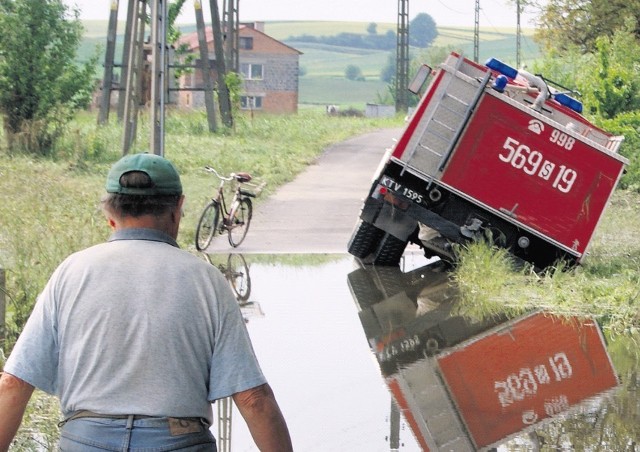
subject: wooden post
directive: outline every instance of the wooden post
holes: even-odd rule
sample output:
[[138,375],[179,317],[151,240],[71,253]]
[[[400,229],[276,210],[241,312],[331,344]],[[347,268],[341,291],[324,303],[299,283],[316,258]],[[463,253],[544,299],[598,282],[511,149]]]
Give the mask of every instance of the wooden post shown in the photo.
[[111,95],[113,87],[113,76],[115,49],[116,45],[117,26],[118,4],[118,0],[113,0],[111,4],[108,28],[107,45],[105,56],[104,71],[103,81],[98,120],[98,124],[102,125],[107,123],[109,115],[111,99]]
[[3,344],[5,339],[6,327],[6,279],[5,270],[2,268],[0,268],[0,344]]
[[147,0],[136,0],[136,7],[131,21],[127,25],[131,38],[129,49],[127,49],[129,54],[125,88],[124,125],[125,129],[123,135],[123,155],[128,154],[136,137],[138,113],[140,101],[142,95],[143,59],[144,39],[146,15],[146,8]]
[[212,26],[214,42],[214,49],[217,68],[217,81],[219,105],[221,115],[223,124],[228,127],[233,127],[233,120],[231,110],[230,94],[225,79],[227,73],[226,68],[223,44],[223,32],[221,28],[221,24],[217,0],[210,0],[210,5],[212,21]]
[[211,74],[211,66],[206,38],[206,33],[201,2],[200,0],[195,0],[194,5],[200,54],[201,69],[204,88],[204,99],[207,115],[209,131],[214,133],[217,129],[214,99],[214,95],[213,82]]

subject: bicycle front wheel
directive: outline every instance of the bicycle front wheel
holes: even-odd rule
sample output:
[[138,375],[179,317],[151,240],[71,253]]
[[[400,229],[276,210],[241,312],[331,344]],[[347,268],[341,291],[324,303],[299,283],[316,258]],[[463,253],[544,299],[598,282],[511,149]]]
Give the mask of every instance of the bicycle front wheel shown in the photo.
[[209,245],[212,239],[219,229],[220,205],[215,201],[211,201],[205,208],[202,213],[196,230],[195,244],[198,251],[204,251]]
[[229,216],[229,220],[227,225],[229,242],[233,247],[239,246],[244,239],[248,231],[252,215],[252,204],[249,198],[241,198],[234,202]]
[[229,254],[227,261],[226,277],[229,281],[238,301],[242,304],[248,300],[251,292],[251,282],[249,272],[249,268],[245,259],[242,254]]

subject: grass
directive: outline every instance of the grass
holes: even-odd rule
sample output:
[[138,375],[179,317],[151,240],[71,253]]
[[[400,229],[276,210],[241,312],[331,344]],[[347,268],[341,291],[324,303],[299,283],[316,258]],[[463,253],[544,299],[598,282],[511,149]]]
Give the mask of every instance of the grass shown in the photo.
[[[104,178],[111,164],[120,157],[121,125],[114,122],[105,127],[96,127],[94,114],[82,114],[71,126],[60,145],[56,160],[39,159],[23,155],[10,156],[0,151],[0,188],[6,200],[0,204],[0,266],[7,269],[9,300],[7,337],[9,345],[29,313],[35,297],[56,265],[69,253],[105,239],[110,232],[97,205],[103,191]],[[279,186],[291,180],[318,157],[327,146],[350,136],[376,128],[399,124],[400,119],[377,119],[329,117],[321,109],[306,109],[293,116],[257,116],[252,119],[239,117],[234,133],[211,134],[207,131],[205,113],[195,112],[187,113],[171,112],[166,118],[165,155],[173,160],[181,173],[186,195],[185,216],[181,225],[180,244],[192,251],[195,226],[202,208],[213,192],[215,180],[201,168],[210,164],[223,173],[247,171],[267,184],[261,197],[265,197]],[[138,124],[139,136],[134,152],[147,150],[149,133],[148,119],[142,116]]]
[[[84,113],[72,124],[61,142],[56,159],[35,158],[27,155],[11,155],[7,149],[0,148],[0,190],[3,194],[3,201],[0,205],[0,266],[6,270],[7,325],[5,341],[0,342],[0,369],[31,310],[38,294],[57,265],[70,253],[105,240],[110,232],[99,206],[108,167],[121,156],[120,143],[121,125],[114,122],[104,127],[97,127],[95,114]],[[235,171],[248,171],[267,184],[260,201],[279,186],[291,180],[309,165],[331,144],[360,133],[382,127],[397,127],[403,118],[381,119],[329,117],[320,109],[306,109],[293,116],[257,116],[252,119],[239,117],[233,133],[212,134],[207,131],[205,114],[196,112],[186,113],[170,112],[166,121],[166,140],[165,155],[173,160],[181,173],[187,200],[179,237],[181,247],[195,253],[194,230],[202,208],[213,192],[214,180],[201,168],[205,165],[213,165],[224,173]],[[58,437],[59,408],[56,399],[37,391],[28,407],[23,424],[11,451],[51,450]],[[136,151],[145,151],[149,130],[148,123],[141,118]]]
[[582,265],[575,268],[566,268],[562,263],[539,274],[527,269],[517,269],[506,251],[493,248],[485,243],[472,244],[461,251],[459,264],[454,271],[454,278],[462,292],[462,310],[468,315],[475,317],[489,316],[501,312],[521,313],[533,309],[549,310],[560,315],[595,316],[609,337],[630,336],[634,337],[640,333],[640,238],[640,197],[637,193],[618,191],[614,195],[593,238],[588,256],[583,260]]
[[[111,164],[119,158],[121,125],[114,122],[104,127],[96,127],[95,114],[86,113],[79,116],[65,135],[55,160],[8,154],[7,149],[0,149],[0,189],[4,196],[0,208],[0,265],[7,270],[8,327],[6,343],[0,344],[0,365],[29,313],[36,297],[53,270],[69,253],[104,240],[110,233],[97,203],[103,192],[104,177]],[[486,316],[507,310],[515,314],[534,308],[548,308],[560,313],[597,316],[608,337],[631,339],[612,342],[614,347],[623,349],[624,356],[633,357],[637,351],[638,303],[640,280],[640,194],[632,192],[616,192],[592,243],[590,255],[582,267],[571,270],[553,269],[543,275],[515,269],[507,253],[479,243],[463,249],[454,275],[462,293],[464,316]],[[331,144],[357,134],[381,127],[398,127],[403,118],[379,119],[328,117],[322,110],[308,108],[293,116],[259,116],[239,119],[233,133],[207,133],[204,113],[169,113],[166,123],[166,155],[175,162],[182,175],[187,201],[179,238],[182,247],[195,253],[193,232],[201,210],[213,189],[213,180],[200,168],[210,164],[225,172],[244,170],[267,182],[264,197],[305,169]],[[56,440],[59,411],[56,400],[37,391],[12,451],[38,450],[37,441],[47,451]],[[149,129],[146,121],[140,120],[137,151],[145,150]],[[638,366],[630,357],[627,368],[634,371]]]

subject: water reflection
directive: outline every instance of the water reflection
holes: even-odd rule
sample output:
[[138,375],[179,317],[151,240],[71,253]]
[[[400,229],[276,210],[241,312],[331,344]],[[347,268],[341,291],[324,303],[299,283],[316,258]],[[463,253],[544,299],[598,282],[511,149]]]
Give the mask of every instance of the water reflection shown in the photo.
[[600,328],[592,319],[559,318],[547,313],[536,312],[510,319],[503,315],[479,319],[467,316],[459,305],[456,288],[449,282],[445,266],[435,263],[404,273],[397,268],[364,266],[348,275],[348,281],[357,304],[363,328],[396,403],[409,424],[423,450],[473,451],[498,446],[507,438],[538,425],[554,416],[574,411],[588,401],[618,386],[618,380],[606,350]]
[[[625,391],[607,390],[619,384],[597,325],[592,321],[571,322],[531,312],[513,319],[505,315],[477,318],[466,314],[444,268],[412,256],[405,256],[404,270],[360,266],[349,256],[249,256],[241,272],[250,278],[250,295],[245,304],[259,307],[259,314],[247,324],[257,356],[286,416],[296,451],[368,451],[472,450],[494,448],[501,450],[625,450],[640,450],[633,441],[640,436],[636,348],[616,342],[614,361]],[[229,448],[220,450],[256,451],[248,431],[240,416],[231,409],[221,414],[233,428],[227,431]],[[227,265],[228,255],[215,255],[213,263]]]

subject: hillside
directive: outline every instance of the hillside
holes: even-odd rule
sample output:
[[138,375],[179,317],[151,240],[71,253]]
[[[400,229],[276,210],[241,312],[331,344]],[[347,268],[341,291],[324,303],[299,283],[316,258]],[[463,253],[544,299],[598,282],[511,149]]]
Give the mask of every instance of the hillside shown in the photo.
[[[369,23],[361,22],[288,21],[265,22],[265,33],[301,51],[300,105],[331,104],[350,106],[362,109],[366,103],[375,103],[388,97],[388,84],[380,80],[381,71],[388,63],[394,52],[295,41],[291,38],[304,35],[319,36],[332,36],[341,33],[353,33],[366,34]],[[515,66],[516,54],[516,29],[480,28],[479,60],[484,61],[492,56]],[[457,51],[469,56],[474,55],[473,27],[438,27],[438,36],[433,47]],[[107,21],[85,21],[86,34],[79,55],[79,61],[87,61],[96,50],[103,56],[106,43]],[[533,29],[524,29],[521,38],[521,56],[524,63],[537,59],[540,54],[539,47],[532,41]],[[365,79],[358,82],[347,80],[344,75],[347,65],[358,65]],[[396,25],[391,23],[376,23],[377,34],[383,34],[396,29]],[[125,24],[121,21],[118,25],[119,44],[115,55],[122,55],[122,36]],[[424,49],[411,48],[411,56],[427,59]],[[195,30],[194,24],[183,24],[179,27],[184,34]],[[102,77],[102,63],[98,69],[98,76]],[[423,61],[430,64],[437,64],[438,61]]]

